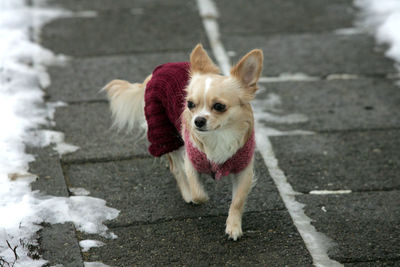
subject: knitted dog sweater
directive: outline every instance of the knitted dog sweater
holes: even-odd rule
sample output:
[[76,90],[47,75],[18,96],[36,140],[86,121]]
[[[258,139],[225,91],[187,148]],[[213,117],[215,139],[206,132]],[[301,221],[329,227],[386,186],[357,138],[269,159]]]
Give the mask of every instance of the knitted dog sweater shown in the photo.
[[217,164],[208,160],[205,154],[196,148],[190,140],[188,133],[185,130],[184,141],[181,136],[181,115],[185,107],[186,87],[190,77],[190,62],[179,62],[177,63],[167,63],[159,66],[153,71],[151,80],[147,84],[144,97],[145,103],[144,111],[148,127],[147,137],[150,143],[149,151],[152,156],[159,157],[175,150],[184,145],[191,161],[198,172],[210,174],[218,180],[231,173],[237,173],[243,170],[250,162],[253,156],[255,145],[254,132],[244,146],[237,151],[232,157],[222,164]]
[[190,66],[190,62],[180,62],[178,63],[167,63],[159,66],[153,71],[151,80],[147,84],[145,92],[145,117],[147,122],[148,128],[147,136],[150,143],[149,150],[150,154],[156,157],[159,157],[165,154],[173,151],[184,145],[183,141],[180,134],[181,130],[181,115],[185,106],[185,99],[186,93],[184,89],[187,85],[189,78]]

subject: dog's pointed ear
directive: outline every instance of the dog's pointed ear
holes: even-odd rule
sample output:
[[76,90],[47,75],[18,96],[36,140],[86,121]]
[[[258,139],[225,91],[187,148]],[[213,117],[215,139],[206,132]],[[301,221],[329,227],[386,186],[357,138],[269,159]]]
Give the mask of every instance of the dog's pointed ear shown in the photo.
[[216,66],[203,48],[201,44],[198,44],[193,50],[191,53],[190,57],[191,71],[193,73],[198,73],[205,74],[210,73],[219,74],[220,72],[219,68]]
[[261,74],[263,63],[263,54],[262,50],[258,49],[254,49],[248,53],[234,66],[232,68],[230,72],[232,76],[236,77],[246,88],[252,88],[253,94],[257,89],[257,83]]

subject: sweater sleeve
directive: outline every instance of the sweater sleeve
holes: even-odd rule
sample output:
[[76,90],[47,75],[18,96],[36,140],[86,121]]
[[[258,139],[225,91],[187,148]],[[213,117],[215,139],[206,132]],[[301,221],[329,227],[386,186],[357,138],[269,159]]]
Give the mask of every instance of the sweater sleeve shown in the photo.
[[150,143],[149,150],[151,155],[158,157],[175,150],[184,145],[184,143],[180,135],[181,120],[180,119],[184,107],[185,95],[185,87],[187,86],[189,65],[186,61],[181,63],[169,63],[159,66],[154,70],[152,78],[147,85],[145,95],[145,115],[148,126],[147,136]]

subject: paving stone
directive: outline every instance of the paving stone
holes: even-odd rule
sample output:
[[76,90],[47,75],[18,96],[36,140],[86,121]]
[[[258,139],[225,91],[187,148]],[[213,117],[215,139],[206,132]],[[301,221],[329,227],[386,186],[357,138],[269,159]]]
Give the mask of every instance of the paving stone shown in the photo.
[[105,100],[107,94],[98,92],[105,84],[114,79],[122,79],[134,82],[141,82],[159,65],[168,62],[172,62],[185,61],[189,60],[189,56],[190,50],[186,53],[164,53],[144,54],[117,56],[99,57],[79,59],[71,59],[63,66],[55,66],[49,69],[49,73],[51,78],[51,85],[46,89],[50,101],[62,101],[67,102],[82,101]]
[[220,12],[219,22],[222,34],[223,35],[239,34],[244,35],[256,34],[263,35],[270,35],[276,33],[311,32],[332,31],[339,28],[349,28],[353,26],[354,15],[355,11],[351,1],[345,0],[304,0],[300,1],[296,0],[283,1],[277,0],[271,0],[267,1],[259,0],[252,0],[244,2],[239,0],[218,0],[216,3]]
[[[91,196],[105,199],[108,205],[122,211],[116,219],[109,223],[109,226],[124,225],[136,222],[149,222],[166,219],[227,214],[231,200],[231,184],[228,177],[217,182],[207,176],[203,178],[210,197],[209,203],[197,206],[185,203],[181,196],[174,179],[165,165],[148,158],[149,159],[139,159],[99,163],[81,164],[72,164],[65,169],[71,187],[82,187],[91,192]],[[277,210],[284,209],[284,205],[266,168],[261,158],[258,154],[255,169],[258,180],[249,197],[246,207],[247,212],[270,210]]]
[[222,40],[227,51],[235,51],[236,55],[232,58],[232,62],[236,62],[239,58],[252,49],[259,48],[263,50],[264,54],[264,63],[263,76],[276,76],[282,73],[303,73],[314,76],[323,76],[334,73],[368,74],[379,74],[396,73],[391,60],[383,57],[383,52],[379,52],[375,48],[374,40],[370,37],[365,35],[340,35],[327,33],[315,34],[284,34],[269,36],[232,36],[222,35]]
[[41,194],[50,195],[64,197],[68,197],[69,195],[67,187],[65,183],[64,177],[60,162],[59,156],[57,152],[53,150],[51,146],[42,148],[38,147],[27,147],[27,153],[31,154],[35,157],[35,161],[29,162],[29,172],[30,172],[38,176],[36,181],[31,184],[32,190],[40,190]]
[[[257,97],[260,104],[257,106],[262,110],[268,112],[278,117],[278,120],[264,120],[266,126],[281,129],[298,129],[316,131],[326,131],[337,130],[391,128],[400,127],[400,94],[398,94],[398,87],[394,85],[394,81],[385,79],[356,79],[354,80],[342,80],[307,82],[292,82],[274,83],[262,84],[264,88]],[[299,123],[284,123],[292,121],[285,119],[285,115],[300,114],[306,116],[307,121]],[[280,98],[272,101],[274,97]]]
[[[398,261],[400,257],[400,191],[389,191],[387,192],[370,192],[356,193],[341,195],[329,195],[325,196],[315,195],[306,195],[298,196],[298,200],[306,205],[305,211],[308,216],[313,219],[313,224],[317,230],[334,239],[338,245],[328,252],[330,257],[342,263],[351,262],[376,261],[381,260],[387,261],[391,260]],[[322,211],[323,206],[327,212]]]
[[141,225],[112,229],[119,237],[113,240],[103,240],[107,245],[97,248],[93,248],[85,255],[86,260],[95,261],[100,260],[106,264],[116,266],[140,266],[144,265],[167,266],[285,266],[312,266],[312,260],[301,238],[295,228],[288,213],[284,211],[261,212],[251,213],[245,216],[243,223],[244,237],[236,242],[227,239],[224,232],[226,218],[222,216],[218,217],[205,217],[193,219],[174,220],[155,224]]
[[82,56],[93,56],[119,54],[126,54],[139,52],[172,51],[189,51],[199,42],[207,44],[206,34],[203,29],[201,20],[196,9],[186,5],[177,6],[160,6],[154,5],[142,9],[141,14],[136,14],[128,9],[117,10],[101,13],[94,17],[73,17],[57,19],[45,25],[41,31],[41,44],[45,47],[55,52],[77,57]]
[[55,115],[56,129],[65,133],[65,142],[81,147],[79,150],[73,153],[64,155],[62,158],[64,162],[75,161],[82,161],[105,160],[127,158],[134,156],[147,156],[147,145],[143,141],[141,142],[136,139],[133,134],[123,133],[118,134],[116,130],[110,128],[112,124],[109,108],[107,103],[86,103],[82,104],[57,108]]
[[84,266],[78,242],[75,236],[75,230],[74,226],[70,223],[63,224],[47,224],[39,231],[40,237],[39,242],[40,248],[43,254],[43,258],[49,261],[49,266],[55,266],[59,264],[66,267],[73,267]]
[[400,147],[400,130],[387,131],[351,132],[342,132],[316,135],[275,137],[271,138],[275,154],[279,161],[279,166],[283,170],[289,182],[296,191],[307,193],[312,190],[340,190],[349,189],[355,191],[368,191],[400,189],[400,153],[398,148]]

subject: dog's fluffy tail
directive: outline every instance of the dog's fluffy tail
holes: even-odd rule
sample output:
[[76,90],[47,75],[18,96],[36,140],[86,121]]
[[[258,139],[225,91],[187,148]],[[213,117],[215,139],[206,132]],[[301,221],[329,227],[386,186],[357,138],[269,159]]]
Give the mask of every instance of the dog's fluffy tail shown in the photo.
[[102,90],[106,90],[110,103],[110,107],[113,120],[113,126],[119,130],[125,129],[129,132],[135,131],[136,134],[143,135],[147,130],[147,125],[144,114],[144,95],[147,82],[150,78],[150,75],[143,84],[137,83],[133,84],[123,80],[114,80],[108,83]]

